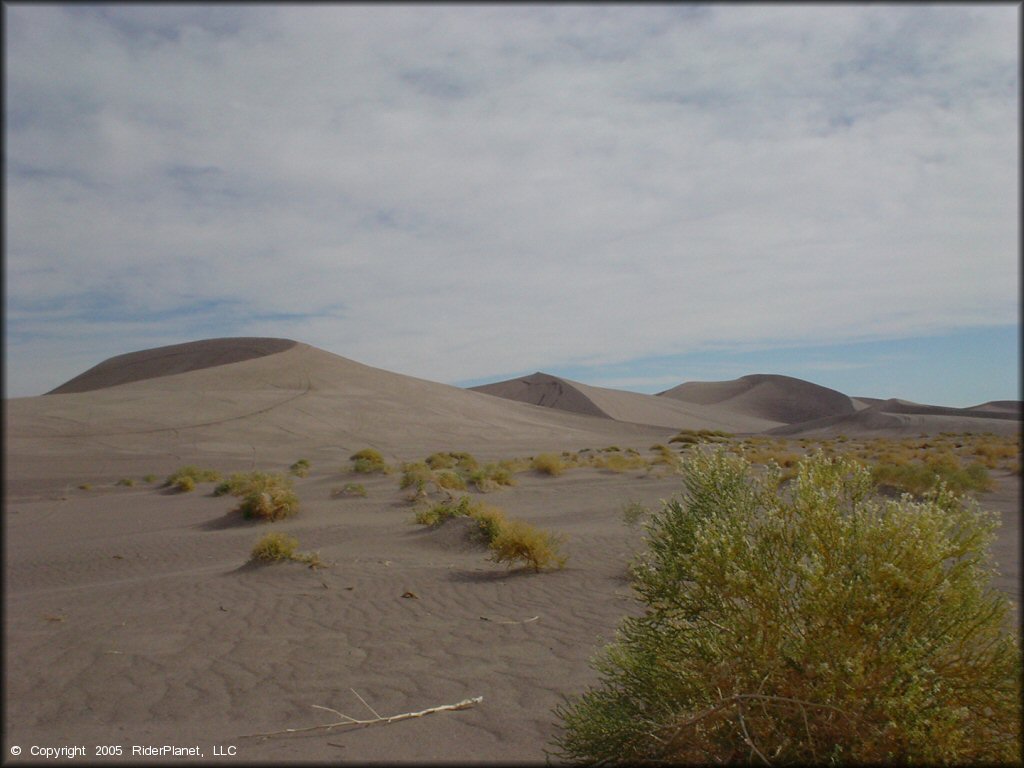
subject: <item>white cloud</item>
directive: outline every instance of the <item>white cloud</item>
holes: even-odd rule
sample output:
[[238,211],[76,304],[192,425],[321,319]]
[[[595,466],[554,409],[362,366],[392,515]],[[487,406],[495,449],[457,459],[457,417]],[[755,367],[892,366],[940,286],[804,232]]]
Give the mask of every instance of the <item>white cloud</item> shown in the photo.
[[[31,363],[76,343],[111,356],[153,340],[256,333],[297,338],[367,363],[447,382],[569,362],[609,363],[721,345],[843,342],[1017,321],[1018,11],[1003,6],[326,6],[7,6],[7,286],[9,387],[18,394],[48,389],[82,370],[75,359],[45,368]],[[58,380],[29,379],[29,365]]]

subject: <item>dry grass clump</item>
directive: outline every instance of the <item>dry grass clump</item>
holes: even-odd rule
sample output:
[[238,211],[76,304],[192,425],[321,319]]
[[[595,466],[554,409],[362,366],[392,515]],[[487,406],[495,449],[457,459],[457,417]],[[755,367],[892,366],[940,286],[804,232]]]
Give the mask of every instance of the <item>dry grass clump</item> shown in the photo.
[[298,499],[292,488],[291,481],[283,475],[256,471],[244,473],[234,473],[214,490],[215,495],[229,494],[242,498],[237,508],[246,519],[257,518],[273,521],[290,517],[298,511]]
[[298,542],[295,538],[279,532],[273,532],[265,535],[254,545],[250,555],[250,561],[259,564],[271,564],[290,560],[307,564],[311,567],[321,566],[322,564],[317,554],[306,554],[297,552]]
[[679,443],[684,445],[692,445],[702,443],[719,443],[724,442],[735,435],[731,433],[720,430],[701,429],[697,430],[689,429],[682,429],[675,436],[669,439],[669,443]]
[[130,487],[134,486],[134,480],[130,478],[121,478],[114,484],[117,486],[121,486]]
[[558,759],[590,764],[627,763],[699,764],[753,762],[789,764],[1019,764],[1021,757],[1021,659],[1018,639],[1009,626],[1009,600],[991,584],[994,571],[988,553],[999,519],[941,487],[923,500],[878,498],[866,468],[847,458],[829,459],[820,452],[800,462],[795,482],[783,491],[778,467],[756,472],[741,458],[697,452],[684,466],[685,492],[646,522],[647,548],[632,567],[636,592],[645,605],[644,614],[623,619],[615,641],[595,663],[602,683],[555,709],[563,728],[555,742]]
[[537,572],[543,569],[564,567],[567,558],[559,553],[559,549],[562,539],[522,521],[507,519],[501,509],[473,500],[468,496],[462,496],[458,501],[450,500],[418,510],[414,517],[415,523],[436,527],[451,518],[465,516],[474,520],[478,525],[481,536],[489,545],[492,561],[510,565],[520,561]]
[[646,468],[648,464],[647,460],[638,454],[632,453],[609,453],[595,456],[591,459],[591,465],[597,468],[606,470],[611,472],[620,473],[638,469]]
[[289,471],[294,475],[303,478],[309,476],[311,465],[307,459],[301,458],[289,467]]
[[622,514],[623,522],[630,528],[636,528],[642,520],[648,516],[650,512],[645,505],[638,501],[633,501],[625,504],[622,509]]
[[352,464],[351,471],[364,474],[380,473],[387,474],[391,472],[391,468],[384,459],[381,453],[375,449],[369,448],[365,448],[353,454],[350,458]]
[[536,572],[550,568],[564,568],[567,558],[559,553],[561,538],[519,520],[511,520],[497,525],[497,534],[491,542],[491,560],[498,563],[504,563],[510,566],[517,562],[522,562]]
[[457,471],[445,469],[434,472],[434,481],[439,488],[446,490],[465,490],[467,486],[464,478]]
[[531,468],[540,473],[555,477],[559,476],[566,471],[566,466],[561,456],[551,453],[541,453],[532,458]]
[[166,478],[163,486],[174,486],[185,493],[194,490],[198,482],[217,482],[221,476],[216,470],[202,469],[193,465],[186,465],[178,469]]
[[992,481],[986,467],[980,463],[974,463],[962,468],[957,460],[940,455],[924,462],[916,462],[897,465],[893,464],[877,464],[871,468],[871,477],[876,485],[906,492],[919,497],[935,489],[941,481],[954,493],[960,494],[970,491],[984,491],[992,489]]
[[468,479],[478,490],[485,493],[495,491],[501,488],[516,485],[513,473],[508,467],[495,463],[489,463],[471,473]]
[[478,462],[470,453],[461,451],[453,451],[449,452],[437,452],[428,457],[425,461],[426,465],[434,470],[449,469],[456,469],[464,473],[471,473],[479,468]]

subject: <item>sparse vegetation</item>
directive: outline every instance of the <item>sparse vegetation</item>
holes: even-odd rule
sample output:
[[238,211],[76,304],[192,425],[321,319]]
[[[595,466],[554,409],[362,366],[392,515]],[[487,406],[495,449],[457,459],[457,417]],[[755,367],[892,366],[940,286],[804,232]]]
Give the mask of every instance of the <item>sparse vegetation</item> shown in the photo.
[[301,458],[290,466],[289,471],[295,476],[303,478],[308,476],[311,468],[311,464],[307,459]]
[[130,487],[134,486],[134,480],[130,478],[121,478],[114,484],[118,486]]
[[190,464],[179,468],[166,478],[164,485],[176,487],[183,492],[189,492],[195,489],[197,483],[204,482],[216,482],[221,478],[220,473],[211,469],[203,469]]
[[622,514],[623,522],[630,528],[635,528],[649,513],[647,507],[638,501],[633,501],[625,504],[622,509]]
[[466,516],[477,522],[482,537],[489,545],[491,552],[490,560],[510,565],[521,562],[537,571],[553,567],[562,568],[567,560],[558,550],[562,539],[522,521],[508,520],[501,509],[471,499],[467,494],[457,500],[450,500],[418,510],[414,518],[415,522],[423,525],[436,526],[454,517]]
[[279,532],[273,532],[267,534],[260,539],[253,548],[250,555],[250,561],[259,564],[269,564],[291,560],[304,563],[311,567],[315,567],[323,565],[317,554],[299,553],[297,550],[298,542],[295,538]]
[[290,480],[283,475],[257,471],[245,473],[235,473],[215,489],[215,495],[231,494],[242,499],[237,509],[248,519],[257,518],[274,521],[290,517],[298,511],[298,499],[292,487]]
[[497,534],[491,542],[491,560],[498,563],[504,563],[509,566],[520,561],[537,572],[543,569],[552,568],[563,568],[567,559],[558,552],[562,539],[520,520],[509,520],[496,525]]
[[492,463],[472,472],[469,477],[469,481],[481,492],[491,492],[503,487],[511,486],[515,484],[513,473],[510,469],[499,464]]
[[362,484],[354,483],[346,483],[343,487],[332,490],[331,494],[332,498],[348,496],[353,497],[367,497],[367,490]]
[[551,453],[543,453],[536,456],[532,459],[531,465],[533,469],[541,473],[555,477],[563,474],[566,468],[562,459],[559,455]]
[[644,615],[623,620],[616,640],[595,663],[602,683],[555,709],[563,730],[554,742],[558,759],[591,763],[706,763],[754,761],[785,763],[1020,763],[1021,661],[1017,638],[1008,628],[1008,600],[990,585],[992,570],[987,553],[998,519],[939,485],[922,500],[878,498],[868,469],[847,457],[831,459],[820,452],[799,462],[795,481],[783,492],[779,467],[753,472],[748,461],[716,451],[694,453],[684,466],[685,494],[668,502],[647,522],[648,547],[632,567],[636,590],[645,605]]
[[351,468],[353,472],[365,474],[380,473],[386,474],[391,472],[391,468],[384,459],[381,453],[375,449],[367,448],[359,451],[350,456],[350,461],[353,463]]

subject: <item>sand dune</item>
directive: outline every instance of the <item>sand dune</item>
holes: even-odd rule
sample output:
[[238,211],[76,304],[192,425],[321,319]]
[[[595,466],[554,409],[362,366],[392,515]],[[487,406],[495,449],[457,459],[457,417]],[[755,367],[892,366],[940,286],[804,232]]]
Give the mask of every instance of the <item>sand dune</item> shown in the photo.
[[563,411],[582,413],[628,423],[662,426],[677,429],[692,429],[707,428],[739,433],[757,432],[779,425],[779,421],[761,415],[710,405],[687,403],[644,394],[593,386],[539,372],[530,376],[474,387],[473,390],[512,400]]
[[876,400],[852,415],[829,416],[767,430],[769,434],[795,436],[884,433],[896,435],[949,432],[993,433],[1002,435],[1019,433],[1021,428],[1019,412],[995,408],[953,408],[918,404],[896,398],[885,400]]
[[[111,358],[46,396],[5,400],[5,730],[9,744],[88,747],[85,763],[124,763],[126,757],[97,758],[96,746],[199,746],[206,761],[237,763],[542,763],[557,725],[551,708],[598,681],[589,659],[611,639],[622,616],[640,611],[629,586],[627,562],[642,545],[642,532],[623,525],[622,506],[637,501],[651,508],[681,491],[679,478],[668,473],[575,469],[556,479],[526,471],[515,486],[485,497],[508,515],[565,537],[566,569],[549,573],[511,571],[490,561],[464,520],[432,530],[412,524],[412,509],[396,477],[343,472],[352,451],[373,445],[393,461],[418,460],[438,450],[469,450],[482,460],[614,444],[644,451],[688,425],[747,431],[781,426],[758,409],[758,387],[710,405],[609,390],[542,376],[517,390],[558,396],[539,405],[447,386],[366,366],[301,343],[259,338],[194,343]],[[301,506],[298,516],[273,524],[246,522],[233,512],[234,498],[212,496],[212,484],[182,495],[141,480],[190,463],[227,472],[243,469],[283,471],[300,456],[312,462],[312,473],[294,481]],[[944,421],[1020,427],[996,405],[955,414],[897,401],[880,401],[853,414],[826,417],[820,430],[849,430],[855,420],[886,435]],[[1019,600],[1019,477],[1004,473],[982,503],[1001,514],[1005,528],[994,550],[1001,566],[996,585]],[[369,705],[386,717],[478,697],[484,701],[469,709],[352,731],[311,731],[273,739],[247,738],[250,734],[327,724],[338,719],[315,705],[366,718]],[[269,530],[287,533],[328,565],[315,570],[297,562],[256,568],[247,562],[252,545]],[[364,485],[366,496],[339,496],[333,491],[353,480]],[[724,408],[735,400],[753,414]]]
[[218,338],[168,346],[120,355],[106,360],[56,388],[47,394],[64,394],[91,391],[147,379],[160,378],[170,375],[243,361],[281,352],[294,346],[296,342],[284,339],[266,338]]
[[[240,469],[268,462],[295,461],[301,452],[311,460],[344,465],[352,451],[373,446],[395,461],[421,457],[437,450],[474,450],[485,456],[499,446],[504,454],[600,445],[630,439],[665,441],[672,430],[633,425],[515,402],[370,367],[304,344],[291,342],[285,350],[236,362],[211,362],[200,368],[194,362],[237,358],[239,352],[224,346],[189,345],[196,355],[138,355],[143,362],[165,361],[166,368],[149,364],[147,377],[124,383],[119,375],[100,375],[116,368],[104,362],[95,368],[90,382],[108,386],[84,392],[5,400],[9,493],[53,493],[52,464],[73,465],[81,483],[129,473],[169,472],[193,453],[203,453]],[[240,342],[242,351],[255,348],[251,339]]]
[[850,397],[840,392],[793,377],[765,374],[751,374],[731,381],[711,382],[687,382],[658,394],[663,397],[701,405],[714,405],[758,418],[791,424],[832,416],[842,416],[854,413],[856,408]]

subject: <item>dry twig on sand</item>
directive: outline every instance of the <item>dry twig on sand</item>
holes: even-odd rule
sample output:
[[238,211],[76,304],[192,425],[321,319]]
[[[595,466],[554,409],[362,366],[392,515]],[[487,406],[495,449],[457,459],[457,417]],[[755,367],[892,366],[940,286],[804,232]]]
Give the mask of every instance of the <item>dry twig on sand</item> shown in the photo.
[[474,706],[483,700],[482,696],[466,699],[455,704],[436,706],[417,712],[404,713],[385,717],[376,712],[354,689],[350,689],[369,710],[375,716],[371,719],[360,720],[344,714],[334,709],[317,705],[310,705],[315,708],[324,710],[335,714],[341,719],[337,722],[321,725],[298,728],[290,728],[279,731],[244,735],[239,738],[262,738],[321,730],[329,730],[341,727],[364,727],[377,724],[389,724],[403,720],[420,717],[442,711],[452,711],[464,709]]

